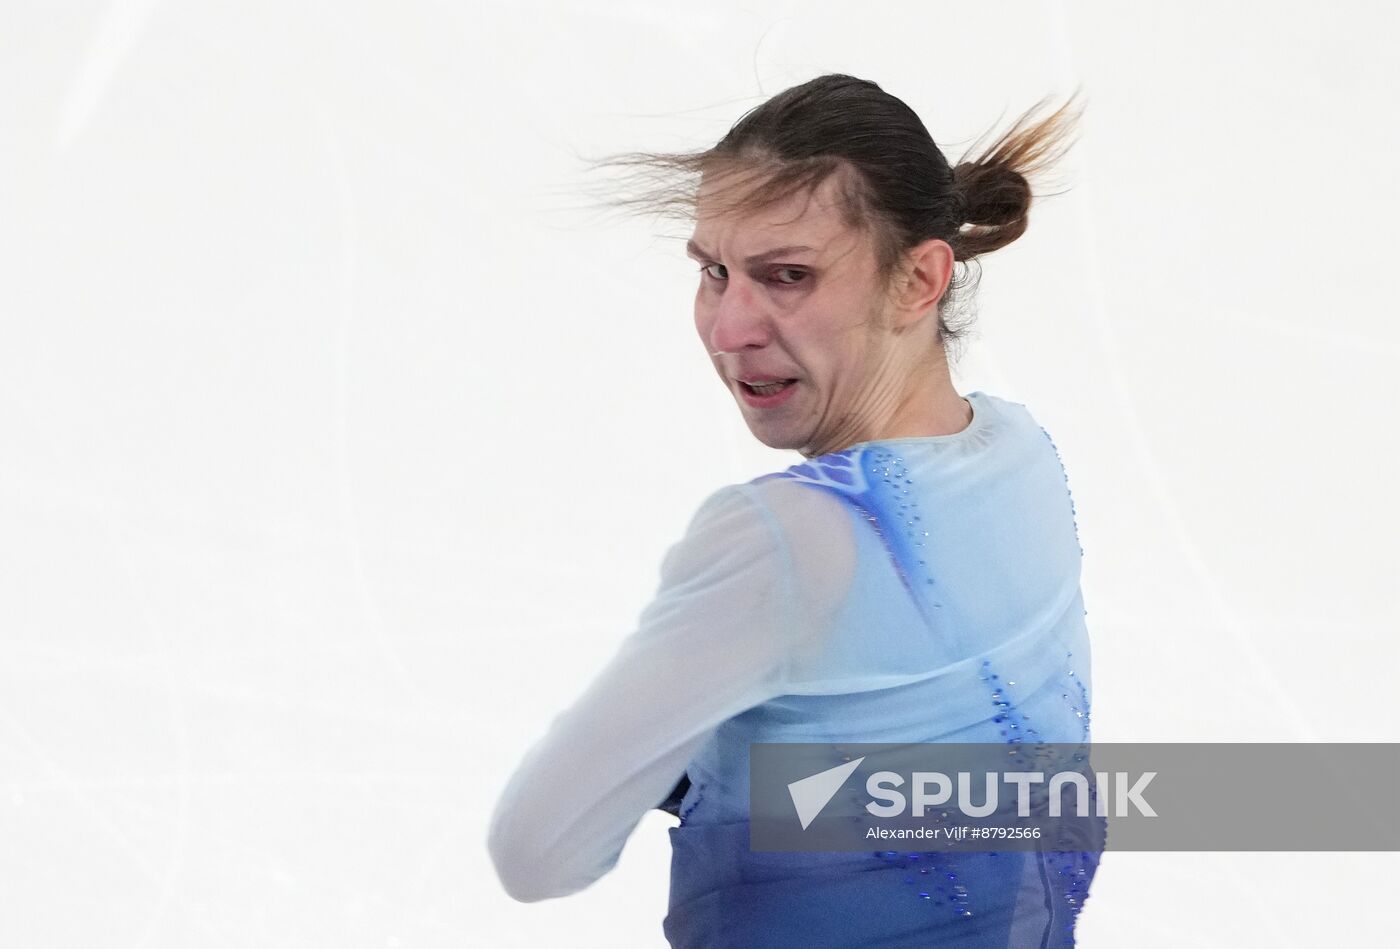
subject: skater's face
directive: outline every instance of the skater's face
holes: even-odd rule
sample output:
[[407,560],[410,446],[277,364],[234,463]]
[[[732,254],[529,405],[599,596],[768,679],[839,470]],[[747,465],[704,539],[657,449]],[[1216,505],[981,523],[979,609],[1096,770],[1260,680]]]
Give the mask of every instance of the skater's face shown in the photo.
[[[735,399],[752,434],[769,447],[796,449],[808,457],[840,449],[864,437],[898,409],[907,385],[916,333],[907,332],[913,317],[896,317],[878,275],[874,249],[866,233],[849,229],[840,218],[834,175],[810,194],[799,193],[784,203],[756,213],[709,214],[705,198],[714,186],[701,182],[696,227],[687,251],[702,267],[694,303],[695,326],[716,371]],[[794,379],[781,389],[755,391],[744,383]],[[927,340],[916,342],[921,353],[927,350]]]

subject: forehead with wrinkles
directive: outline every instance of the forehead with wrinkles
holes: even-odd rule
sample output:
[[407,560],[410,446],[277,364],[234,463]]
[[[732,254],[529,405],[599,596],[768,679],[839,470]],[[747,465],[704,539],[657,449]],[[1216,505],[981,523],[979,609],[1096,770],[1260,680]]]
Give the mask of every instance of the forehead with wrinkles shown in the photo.
[[851,228],[846,219],[844,200],[836,175],[824,180],[815,190],[800,188],[780,199],[755,208],[744,206],[741,195],[752,192],[759,186],[750,179],[739,185],[727,176],[706,179],[698,191],[696,226],[686,246],[691,257],[733,265],[757,265],[769,259],[802,257],[815,263],[835,260],[859,246],[862,235]]

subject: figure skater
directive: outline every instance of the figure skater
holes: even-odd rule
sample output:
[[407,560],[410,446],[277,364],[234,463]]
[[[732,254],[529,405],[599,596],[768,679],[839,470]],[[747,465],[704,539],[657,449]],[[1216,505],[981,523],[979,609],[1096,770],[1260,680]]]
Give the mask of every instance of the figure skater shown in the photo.
[[715,146],[691,154],[630,153],[615,162],[679,176],[679,183],[618,204],[683,211],[695,226],[686,247],[699,269],[693,316],[704,351],[754,437],[767,446],[800,452],[800,463],[711,492],[661,562],[659,589],[607,665],[518,763],[491,816],[487,848],[508,894],[532,902],[578,892],[611,870],[643,814],[658,807],[675,815],[666,938],[677,949],[969,947],[1069,947],[1099,859],[1097,851],[776,853],[751,850],[748,832],[749,748],[755,742],[1088,742],[1091,659],[1080,587],[1081,549],[1064,467],[1053,442],[1024,405],[980,390],[960,395],[950,381],[950,354],[967,329],[955,316],[975,259],[1023,235],[1032,199],[1030,179],[1063,152],[1070,102],[1038,122],[1029,111],[987,149],[951,166],[914,111],[871,81],[831,73],[786,90],[745,114]]

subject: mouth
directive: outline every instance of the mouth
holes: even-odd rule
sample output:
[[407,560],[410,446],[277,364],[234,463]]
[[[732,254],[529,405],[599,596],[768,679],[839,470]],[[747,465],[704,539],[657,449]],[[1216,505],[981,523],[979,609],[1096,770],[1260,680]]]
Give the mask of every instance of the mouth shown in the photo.
[[796,379],[776,379],[774,380],[760,380],[752,381],[738,380],[741,387],[748,393],[759,396],[768,396],[775,395],[797,381]]
[[788,400],[795,390],[799,379],[757,379],[752,381],[736,380],[741,395],[745,403],[755,408],[772,408]]

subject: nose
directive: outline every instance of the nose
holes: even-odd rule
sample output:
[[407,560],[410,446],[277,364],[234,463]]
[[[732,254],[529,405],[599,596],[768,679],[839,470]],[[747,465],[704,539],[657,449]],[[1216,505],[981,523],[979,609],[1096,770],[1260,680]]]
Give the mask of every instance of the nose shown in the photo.
[[711,355],[737,352],[746,348],[761,348],[771,340],[771,326],[760,301],[746,288],[734,281],[724,291],[722,296],[708,309],[709,325],[706,337]]

